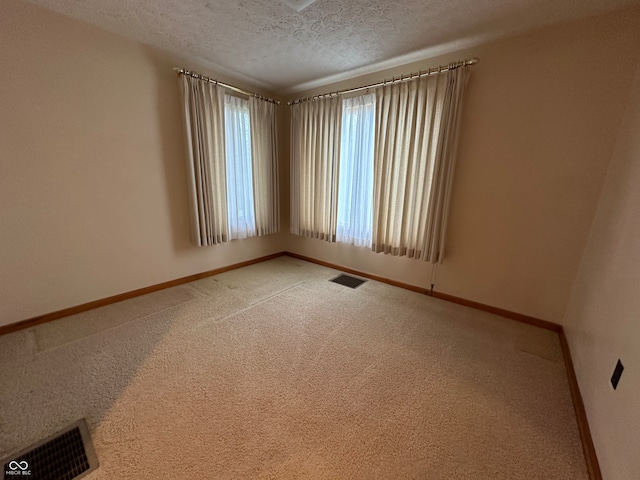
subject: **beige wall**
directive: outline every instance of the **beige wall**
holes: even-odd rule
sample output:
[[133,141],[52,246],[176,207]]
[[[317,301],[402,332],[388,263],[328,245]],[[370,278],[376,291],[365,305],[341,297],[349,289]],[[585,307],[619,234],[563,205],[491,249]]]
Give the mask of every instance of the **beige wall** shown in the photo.
[[[368,84],[397,75],[472,56],[480,57],[480,63],[473,67],[467,95],[457,169],[454,184],[445,263],[437,268],[435,290],[552,321],[561,322],[586,241],[631,83],[633,72],[620,66],[634,65],[640,54],[640,10],[635,9],[551,27],[453,54],[358,78],[298,94],[292,98]],[[422,286],[429,287],[430,266],[424,263],[378,255],[358,249],[290,236],[287,247],[292,251]]]
[[188,62],[183,62],[112,34],[15,0],[0,1],[0,227],[0,326],[108,296],[280,251],[281,235],[231,242],[220,247],[195,248],[189,242],[185,169],[175,73],[171,70],[176,63],[214,74]]
[[[604,479],[640,479],[640,458],[637,453],[640,441],[640,297],[638,290],[640,286],[640,63],[638,63],[633,91],[627,102],[628,107],[620,131],[607,177],[566,317],[566,330],[594,441],[603,473]],[[617,390],[613,390],[610,379],[618,358],[625,367]]]

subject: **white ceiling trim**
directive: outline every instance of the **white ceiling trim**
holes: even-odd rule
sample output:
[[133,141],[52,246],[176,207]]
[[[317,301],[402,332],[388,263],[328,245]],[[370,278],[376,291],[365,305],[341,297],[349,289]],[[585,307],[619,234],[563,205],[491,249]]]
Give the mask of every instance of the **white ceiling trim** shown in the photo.
[[[451,53],[475,47],[498,37],[498,35],[479,35],[479,36],[458,40],[442,45],[423,49],[380,62],[375,63],[340,73],[328,76],[312,81],[302,83],[280,92],[286,96],[329,85],[335,83],[397,67]],[[461,58],[453,60],[464,60]]]

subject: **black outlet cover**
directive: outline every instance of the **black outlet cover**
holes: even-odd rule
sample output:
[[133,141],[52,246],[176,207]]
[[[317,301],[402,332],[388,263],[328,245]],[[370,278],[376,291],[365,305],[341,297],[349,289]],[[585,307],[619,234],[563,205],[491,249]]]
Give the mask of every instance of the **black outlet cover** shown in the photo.
[[611,379],[611,383],[613,387],[614,391],[616,389],[623,371],[624,367],[619,358],[618,360],[612,376]]

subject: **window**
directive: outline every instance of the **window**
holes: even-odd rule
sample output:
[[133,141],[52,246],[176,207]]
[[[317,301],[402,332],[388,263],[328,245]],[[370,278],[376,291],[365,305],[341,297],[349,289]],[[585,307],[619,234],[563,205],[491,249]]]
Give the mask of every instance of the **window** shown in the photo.
[[186,145],[186,160],[191,242],[197,246],[211,246],[237,239],[278,233],[280,226],[277,138],[277,101],[250,96],[248,100],[227,94],[226,88],[190,72],[181,72],[179,76],[179,92],[182,103],[183,123]]
[[326,95],[294,101],[291,105],[291,205],[290,228],[292,233],[306,237],[367,247],[375,252],[420,259],[433,263],[441,263],[444,258],[445,237],[462,104],[468,73],[467,67],[463,66],[445,71],[373,87],[374,93],[341,101],[336,95]]
[[372,239],[373,209],[373,174],[376,94],[369,94],[350,98],[343,100],[339,163],[338,186],[336,241],[360,246],[371,247]]
[[225,147],[227,196],[229,231],[229,239],[235,239],[244,238],[256,235],[256,225],[254,207],[251,137],[249,101],[230,95],[225,95]]

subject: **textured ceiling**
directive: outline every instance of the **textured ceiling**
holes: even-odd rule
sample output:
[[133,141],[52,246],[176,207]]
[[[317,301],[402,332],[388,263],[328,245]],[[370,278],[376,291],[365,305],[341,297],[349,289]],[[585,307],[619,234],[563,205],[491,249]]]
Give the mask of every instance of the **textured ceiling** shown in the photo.
[[[33,3],[147,44],[196,60],[221,72],[235,76],[255,85],[284,93],[294,92],[351,76],[420,59],[542,26],[640,3],[640,0],[318,0],[298,12],[280,0],[28,0]],[[308,3],[293,0],[288,3]]]

